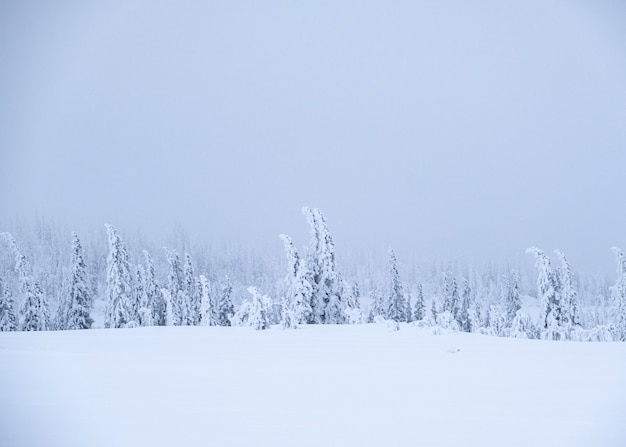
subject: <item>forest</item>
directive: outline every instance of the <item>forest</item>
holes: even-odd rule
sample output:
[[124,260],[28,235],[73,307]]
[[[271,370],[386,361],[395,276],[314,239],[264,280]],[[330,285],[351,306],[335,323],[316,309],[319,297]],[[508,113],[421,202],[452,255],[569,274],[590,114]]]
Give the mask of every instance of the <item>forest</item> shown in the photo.
[[610,283],[602,278],[574,273],[565,254],[555,249],[553,259],[540,248],[530,247],[525,252],[535,260],[533,271],[507,263],[479,267],[457,263],[433,263],[427,267],[400,265],[391,248],[383,265],[355,259],[340,268],[334,242],[325,217],[319,209],[304,207],[302,211],[311,232],[309,245],[298,250],[291,237],[281,233],[284,252],[257,253],[240,248],[219,250],[192,244],[182,237],[170,247],[157,247],[140,236],[127,238],[114,225],[106,224],[102,233],[94,232],[83,238],[43,220],[0,235],[0,331],[31,331],[150,326],[249,326],[261,330],[276,325],[288,329],[307,324],[357,324],[383,322],[396,331],[404,323],[431,328],[435,331],[459,331],[514,338],[583,341],[624,341],[626,337],[626,264],[623,253],[617,246],[612,249],[617,265],[617,277]]

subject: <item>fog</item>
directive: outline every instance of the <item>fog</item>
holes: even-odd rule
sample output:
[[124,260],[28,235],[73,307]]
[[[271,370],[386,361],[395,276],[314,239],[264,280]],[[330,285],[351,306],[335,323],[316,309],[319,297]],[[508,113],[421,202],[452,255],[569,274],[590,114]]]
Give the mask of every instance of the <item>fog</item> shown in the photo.
[[249,247],[281,245],[278,233],[292,234],[299,245],[307,242],[307,226],[300,210],[303,205],[318,207],[325,213],[339,252],[381,253],[393,246],[399,257],[495,260],[522,253],[530,245],[566,251],[575,270],[613,270],[612,244],[626,249],[626,209],[624,205],[626,148],[626,6],[619,2],[534,1],[512,2],[214,2],[34,2],[3,2],[0,15],[0,225],[41,216],[81,230],[103,227],[106,222],[160,239],[174,228],[184,228],[192,239],[206,242],[233,241]]

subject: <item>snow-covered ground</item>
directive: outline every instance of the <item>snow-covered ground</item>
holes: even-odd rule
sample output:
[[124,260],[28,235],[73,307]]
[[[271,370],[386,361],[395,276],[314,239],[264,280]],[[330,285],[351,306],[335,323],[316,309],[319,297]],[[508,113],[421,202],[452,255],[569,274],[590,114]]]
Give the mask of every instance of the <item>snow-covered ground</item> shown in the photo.
[[626,446],[626,343],[582,343],[508,339],[469,334],[432,335],[432,330],[403,325],[399,332],[390,332],[384,324],[365,325],[309,326],[296,330],[255,331],[248,328],[197,327],[171,327],[31,333],[0,333],[0,446],[266,446]]

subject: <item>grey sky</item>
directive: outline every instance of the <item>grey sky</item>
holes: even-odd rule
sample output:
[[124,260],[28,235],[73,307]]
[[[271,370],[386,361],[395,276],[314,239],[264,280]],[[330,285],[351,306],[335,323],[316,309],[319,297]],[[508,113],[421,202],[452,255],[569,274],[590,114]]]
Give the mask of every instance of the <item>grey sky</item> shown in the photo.
[[194,239],[240,241],[247,245],[279,243],[278,233],[290,233],[299,245],[307,241],[307,226],[299,210],[303,204],[323,209],[339,250],[381,251],[392,245],[399,255],[460,256],[499,260],[506,253],[522,253],[528,245],[564,249],[576,270],[612,265],[611,244],[626,247],[626,209],[624,205],[626,153],[626,9],[620,2],[531,1],[341,2],[34,2],[4,2],[0,8],[0,221],[37,214],[82,228],[111,223],[159,237],[180,223]]

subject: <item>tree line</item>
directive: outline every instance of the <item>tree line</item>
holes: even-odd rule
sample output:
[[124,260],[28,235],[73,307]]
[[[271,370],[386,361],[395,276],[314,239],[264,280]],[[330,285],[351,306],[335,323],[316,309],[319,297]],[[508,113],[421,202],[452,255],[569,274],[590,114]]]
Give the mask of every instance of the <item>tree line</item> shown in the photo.
[[[626,266],[623,251],[613,247],[619,275],[602,306],[607,308],[605,321],[590,317],[600,304],[581,302],[570,265],[564,253],[556,249],[559,265],[554,268],[549,257],[540,248],[532,247],[526,251],[535,258],[536,276],[536,297],[540,304],[537,319],[524,312],[518,271],[509,268],[498,276],[494,292],[468,277],[460,276],[450,271],[439,272],[429,286],[430,296],[426,298],[425,285],[418,280],[409,292],[402,281],[395,253],[390,248],[385,279],[362,298],[358,281],[346,279],[338,269],[334,242],[324,215],[319,209],[304,207],[302,211],[310,228],[310,243],[300,252],[290,237],[281,233],[286,259],[286,272],[271,297],[256,285],[245,285],[250,297],[234,300],[231,279],[211,280],[207,273],[197,274],[191,255],[185,251],[181,257],[176,249],[164,248],[167,270],[165,275],[158,279],[151,253],[143,249],[141,261],[132,261],[126,244],[113,224],[105,224],[108,246],[104,278],[104,328],[193,325],[222,326],[238,325],[266,329],[275,324],[288,329],[308,324],[357,324],[384,321],[396,330],[403,322],[440,330],[451,330],[530,339],[605,341],[626,339]],[[13,261],[11,271],[0,272],[0,331],[20,331],[89,329],[94,324],[92,314],[97,292],[84,259],[84,252],[78,235],[72,234],[68,274],[64,280],[56,301],[52,307],[44,289],[13,236],[5,231],[1,236]]]

